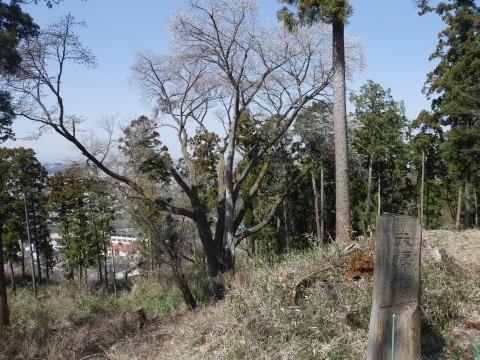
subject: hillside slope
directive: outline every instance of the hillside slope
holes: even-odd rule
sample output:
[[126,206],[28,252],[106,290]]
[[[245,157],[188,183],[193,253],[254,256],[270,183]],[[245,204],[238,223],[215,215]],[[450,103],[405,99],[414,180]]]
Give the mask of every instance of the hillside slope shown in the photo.
[[[244,264],[249,271],[241,270],[240,279],[224,301],[191,313],[159,318],[149,324],[145,330],[118,343],[106,352],[108,359],[126,360],[135,359],[301,359],[365,359],[372,285],[367,272],[362,272],[374,250],[370,241],[359,242],[357,254],[346,253],[335,246],[290,256],[279,263],[271,264],[260,262]],[[473,339],[480,339],[480,318],[479,314],[480,296],[480,231],[473,230],[465,232],[431,231],[424,232],[422,263],[422,358],[427,359],[474,359]],[[294,301],[292,297],[292,290],[299,279],[304,279]]]

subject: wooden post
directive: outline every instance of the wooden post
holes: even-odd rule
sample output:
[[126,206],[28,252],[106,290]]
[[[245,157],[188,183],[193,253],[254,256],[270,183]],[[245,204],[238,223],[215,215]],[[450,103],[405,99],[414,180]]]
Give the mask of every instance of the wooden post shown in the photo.
[[420,219],[403,215],[391,214],[377,216],[377,234],[375,260],[372,308],[369,330],[369,336],[367,352],[367,360],[421,360],[420,341],[420,311],[419,307],[420,289],[420,261],[421,239],[421,226]]

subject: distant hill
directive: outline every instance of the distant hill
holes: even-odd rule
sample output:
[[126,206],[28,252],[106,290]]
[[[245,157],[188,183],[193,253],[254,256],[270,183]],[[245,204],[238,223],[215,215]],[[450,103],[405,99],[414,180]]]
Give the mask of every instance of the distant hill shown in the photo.
[[67,167],[68,169],[69,165],[65,163],[62,163],[57,162],[53,163],[44,163],[42,164],[45,168],[50,176],[57,172],[63,172]]

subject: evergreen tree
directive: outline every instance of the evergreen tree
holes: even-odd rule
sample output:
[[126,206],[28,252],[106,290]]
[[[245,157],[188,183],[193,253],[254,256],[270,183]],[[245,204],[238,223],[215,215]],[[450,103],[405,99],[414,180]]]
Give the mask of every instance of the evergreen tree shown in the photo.
[[[333,71],[333,109],[335,152],[336,218],[336,240],[340,242],[348,242],[351,237],[351,227],[350,206],[347,125],[346,102],[345,69],[344,27],[348,22],[348,18],[352,12],[352,7],[347,0],[278,0],[297,7],[298,21],[305,24],[311,24],[321,21],[332,25]],[[287,26],[292,27],[296,23],[294,14],[283,8],[278,14],[279,18],[283,19]]]
[[[22,58],[18,50],[21,41],[35,36],[38,32],[38,27],[29,15],[22,12],[21,8],[13,2],[10,5],[0,1],[0,76],[3,77],[14,74],[19,70],[18,66],[22,60]],[[11,101],[11,94],[2,90],[0,93],[0,143],[14,136],[11,127],[15,115]]]
[[[363,226],[362,230],[366,232],[372,224],[372,210],[373,172],[376,167],[378,174],[377,178],[381,177],[379,166],[382,163],[388,163],[387,158],[391,158],[402,149],[405,138],[406,122],[405,109],[403,101],[398,102],[393,99],[390,89],[385,90],[378,84],[369,79],[366,84],[362,86],[358,95],[352,94],[350,100],[356,108],[351,116],[362,125],[355,132],[355,139],[353,144],[358,152],[367,158],[368,175],[365,205],[365,210],[363,214]],[[385,172],[385,167],[381,171]]]
[[[45,206],[45,190],[47,175],[46,170],[36,158],[35,153],[32,149],[17,148],[4,150],[9,153],[10,171],[10,184],[11,190],[16,199],[18,213],[23,210],[24,218],[24,235],[30,233],[31,237],[30,240],[34,246],[36,257],[38,278],[41,279],[41,248],[47,246],[49,242],[49,235],[47,227],[47,216]],[[29,250],[33,251],[33,247]]]
[[[40,220],[40,214],[45,214],[41,202],[46,176],[46,171],[36,158],[33,149],[16,148],[12,149],[0,148],[1,185],[0,194],[0,222],[1,228],[0,235],[2,242],[0,248],[0,266],[3,270],[5,258],[12,264],[16,260],[16,253],[18,242],[22,237],[21,232],[36,233],[35,240],[39,243],[40,236],[45,235],[41,232],[44,227],[37,229],[32,222],[27,221],[27,217],[33,218],[37,217],[37,224],[44,226],[44,222]],[[0,300],[2,308],[0,311],[0,324],[8,324],[8,312],[2,307],[6,305],[6,281],[2,270],[0,277]],[[40,246],[36,245],[37,263],[40,270]],[[31,253],[32,276],[33,280],[35,276],[33,266],[33,254]]]
[[326,194],[334,194],[334,187],[331,185],[335,183],[334,163],[333,120],[331,110],[331,104],[316,102],[304,111],[297,119],[294,129],[294,133],[300,136],[304,153],[303,158],[303,162],[309,162],[313,161],[317,164],[312,170],[312,187],[314,198],[314,203],[317,238],[322,243],[326,242],[326,233],[334,234],[335,220],[325,214],[334,213],[335,205],[335,201],[334,196],[326,196]]
[[444,145],[445,153],[463,175],[465,187],[465,197],[464,228],[470,227],[470,192],[472,175],[476,168],[477,160],[476,148],[480,138],[478,129],[480,117],[480,85],[478,80],[480,76],[480,8],[475,0],[452,0],[448,2],[441,2],[434,6],[430,6],[428,0],[424,0],[419,3],[421,13],[434,12],[442,17],[448,27],[439,33],[439,40],[435,52],[429,57],[440,61],[434,70],[428,74],[424,92],[432,98],[432,110],[439,114],[441,124],[451,129],[446,138],[449,143]]
[[76,269],[80,280],[86,274],[88,267],[96,263],[100,264],[99,254],[103,252],[103,243],[99,245],[98,233],[96,234],[98,224],[95,219],[98,214],[97,209],[95,195],[89,185],[89,181],[81,176],[79,169],[72,167],[62,173],[56,173],[49,181],[48,187],[49,201],[49,208],[55,215],[52,220],[57,223],[60,229],[60,233],[65,242],[61,252],[67,261],[65,268],[68,273],[69,278],[74,278]]
[[[4,229],[5,225],[11,214],[11,206],[10,206],[12,199],[8,187],[8,164],[3,155],[3,152],[0,152],[0,225],[0,229]],[[7,299],[7,282],[5,277],[4,266],[5,261],[3,231],[0,231],[0,269],[3,271],[0,271],[0,336],[3,336],[6,327],[9,323],[9,311]]]
[[413,153],[413,167],[418,170],[417,178],[420,179],[417,183],[421,184],[421,179],[422,175],[421,170],[423,157],[424,177],[424,187],[423,192],[424,204],[424,211],[423,223],[426,229],[431,229],[438,228],[441,224],[442,211],[446,204],[445,192],[443,190],[447,183],[446,178],[448,171],[445,162],[440,151],[441,144],[443,143],[444,133],[443,129],[439,122],[439,114],[422,110],[418,116],[410,125],[410,129],[414,134],[409,141],[409,145]]

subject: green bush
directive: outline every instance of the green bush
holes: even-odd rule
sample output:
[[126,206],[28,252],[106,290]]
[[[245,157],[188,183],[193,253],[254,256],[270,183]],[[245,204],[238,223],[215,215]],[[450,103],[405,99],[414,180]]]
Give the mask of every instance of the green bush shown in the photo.
[[169,313],[178,308],[181,301],[178,294],[172,294],[167,291],[164,284],[154,278],[140,279],[129,294],[117,300],[117,304],[121,307],[126,308],[141,307],[144,309],[147,316],[152,316]]

